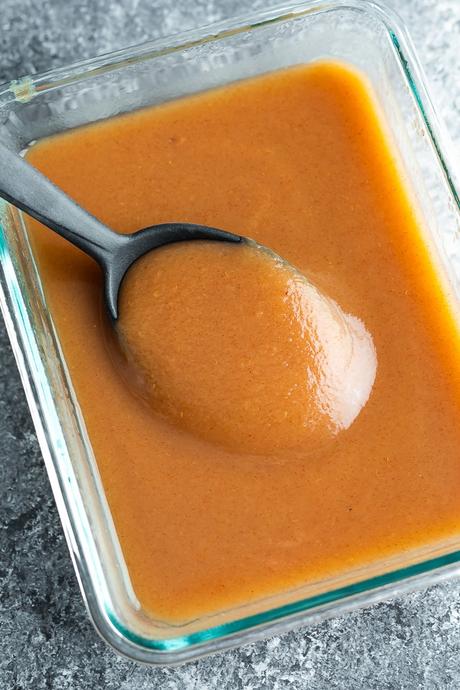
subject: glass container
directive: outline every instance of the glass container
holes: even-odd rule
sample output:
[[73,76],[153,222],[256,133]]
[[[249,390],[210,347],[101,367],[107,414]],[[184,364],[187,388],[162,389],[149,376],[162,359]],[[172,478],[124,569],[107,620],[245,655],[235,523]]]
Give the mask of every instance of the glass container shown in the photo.
[[[289,66],[329,58],[352,65],[367,78],[427,236],[455,309],[459,303],[460,258],[459,203],[452,166],[448,159],[449,146],[429,97],[425,80],[406,29],[392,12],[372,2],[350,0],[342,1],[316,1],[279,8],[148,43],[35,76],[22,78],[0,87],[0,136],[19,153],[38,139],[97,121]],[[345,574],[333,580],[306,583],[304,587],[176,626],[154,619],[142,610],[134,595],[79,407],[46,302],[20,213],[3,201],[0,208],[0,291],[1,305],[81,590],[90,616],[98,632],[117,651],[133,659],[154,664],[174,664],[248,642],[355,608],[410,588],[425,586],[460,571],[460,540],[408,553]]]

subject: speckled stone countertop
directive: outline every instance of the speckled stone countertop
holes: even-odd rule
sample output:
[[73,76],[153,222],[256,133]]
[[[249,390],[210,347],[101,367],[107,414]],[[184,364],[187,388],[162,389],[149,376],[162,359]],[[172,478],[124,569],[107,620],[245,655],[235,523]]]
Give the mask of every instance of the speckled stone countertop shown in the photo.
[[[392,690],[421,688],[447,690],[460,688],[460,579],[305,629],[174,669],[148,669],[116,656],[97,636],[87,617],[77,585],[35,435],[4,328],[0,325],[0,690],[244,690]],[[269,5],[268,0],[82,0],[0,0],[0,81],[6,80],[174,32]],[[423,62],[436,103],[450,131],[456,151],[460,155],[460,0],[392,0],[392,4],[407,22]]]

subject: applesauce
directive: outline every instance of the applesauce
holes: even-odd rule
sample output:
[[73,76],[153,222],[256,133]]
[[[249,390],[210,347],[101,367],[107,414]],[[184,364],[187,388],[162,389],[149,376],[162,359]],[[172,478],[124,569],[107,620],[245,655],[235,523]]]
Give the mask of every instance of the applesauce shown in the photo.
[[199,435],[146,405],[124,376],[108,342],[99,270],[91,260],[34,221],[27,223],[41,279],[89,435],[135,593],[143,607],[159,619],[183,621],[321,579],[457,535],[460,515],[460,378],[458,330],[365,81],[351,69],[337,63],[325,62],[278,72],[196,96],[89,126],[39,142],[29,150],[27,159],[105,223],[123,233],[156,223],[178,221],[201,223],[250,236],[287,259],[346,312],[359,318],[373,338],[378,365],[371,393],[359,415],[330,448],[291,455],[236,451]]

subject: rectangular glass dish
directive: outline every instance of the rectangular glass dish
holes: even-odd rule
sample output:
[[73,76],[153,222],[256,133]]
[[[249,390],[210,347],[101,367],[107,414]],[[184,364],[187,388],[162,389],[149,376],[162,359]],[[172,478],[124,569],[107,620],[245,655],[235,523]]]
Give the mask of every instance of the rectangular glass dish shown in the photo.
[[[84,125],[293,65],[333,58],[356,68],[369,83],[410,193],[418,210],[430,249],[438,262],[453,308],[458,312],[460,271],[459,206],[452,168],[446,158],[446,145],[427,93],[422,74],[409,39],[398,18],[374,3],[352,2],[313,2],[269,11],[238,21],[230,22],[132,48],[34,77],[27,77],[4,86],[0,93],[1,137],[19,153],[37,140]],[[460,571],[460,539],[427,549],[401,553],[397,557],[348,572],[332,580],[306,583],[304,587],[175,626],[155,619],[141,608],[134,595],[79,407],[46,302],[20,213],[2,202],[0,223],[1,297],[2,308],[78,578],[89,613],[100,635],[121,654],[146,663],[172,664],[237,645],[364,604],[411,587],[423,586]]]

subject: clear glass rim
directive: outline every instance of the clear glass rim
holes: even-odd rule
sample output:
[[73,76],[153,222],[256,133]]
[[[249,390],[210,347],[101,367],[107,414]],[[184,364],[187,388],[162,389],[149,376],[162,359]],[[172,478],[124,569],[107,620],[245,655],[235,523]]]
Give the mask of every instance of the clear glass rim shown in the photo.
[[[110,607],[101,608],[100,601],[93,589],[94,585],[79,551],[73,525],[68,513],[65,493],[55,469],[53,460],[49,458],[47,469],[84,600],[96,629],[105,640],[120,653],[138,661],[161,664],[181,663],[209,652],[222,650],[265,636],[271,631],[278,632],[280,623],[284,622],[286,628],[305,622],[319,611],[341,612],[389,594],[399,585],[414,587],[425,574],[439,579],[460,572],[460,550],[366,579],[319,594],[190,634],[161,640],[143,637],[122,625]],[[33,76],[27,76],[0,86],[0,101],[29,101],[35,94],[88,78],[130,62],[135,63],[211,41],[215,42],[234,34],[248,32],[270,23],[281,23],[297,17],[348,8],[376,15],[386,28],[425,125],[458,210],[460,205],[452,163],[448,158],[448,137],[438,120],[426,87],[422,70],[406,28],[395,12],[369,0],[311,0],[297,4],[286,4],[247,16],[216,23],[203,28],[144,43]],[[0,255],[3,271],[0,277],[0,302],[43,454],[50,454],[45,427],[34,388],[37,384],[30,371],[31,367],[18,340],[27,341],[30,348],[37,348],[27,314],[27,308],[14,272],[5,270],[12,260],[2,229],[6,211],[0,206]],[[16,325],[11,318],[11,311],[22,316]]]

